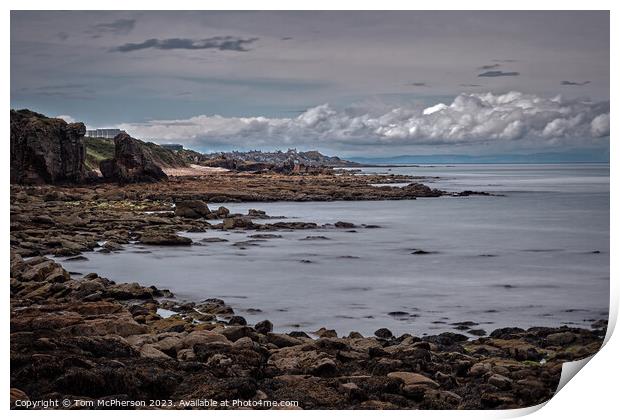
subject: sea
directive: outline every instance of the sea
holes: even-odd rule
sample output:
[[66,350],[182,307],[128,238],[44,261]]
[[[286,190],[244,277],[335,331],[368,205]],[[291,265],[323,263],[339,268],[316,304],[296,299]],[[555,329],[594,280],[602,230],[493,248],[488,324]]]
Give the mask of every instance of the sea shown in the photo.
[[[178,300],[198,302],[210,298],[221,298],[251,324],[268,318],[278,332],[303,331],[311,333],[322,327],[336,330],[340,336],[356,331],[368,336],[384,326],[396,335],[409,333],[417,336],[450,331],[469,333],[461,324],[489,333],[498,327],[569,326],[589,327],[594,320],[607,319],[610,293],[610,187],[609,164],[466,164],[460,165],[390,166],[359,168],[358,177],[373,173],[400,174],[425,177],[424,184],[451,192],[469,190],[490,192],[491,196],[447,197],[392,201],[283,202],[250,203],[209,203],[213,206],[224,205],[234,212],[245,213],[253,207],[290,221],[305,221],[331,225],[338,221],[354,223],[355,229],[339,229],[329,226],[315,230],[277,231],[277,237],[256,240],[254,231],[208,231],[204,233],[180,233],[196,241],[191,247],[170,247],[129,244],[122,252],[85,254],[87,261],[60,260],[67,270],[86,274],[92,272],[119,282],[137,282],[171,290]],[[200,242],[215,237],[227,240],[220,242]]]

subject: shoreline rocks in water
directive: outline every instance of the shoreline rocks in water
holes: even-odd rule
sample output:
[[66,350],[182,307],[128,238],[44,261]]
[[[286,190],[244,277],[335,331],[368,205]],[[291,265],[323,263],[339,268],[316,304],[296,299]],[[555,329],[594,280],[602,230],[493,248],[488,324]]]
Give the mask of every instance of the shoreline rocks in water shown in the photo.
[[[74,257],[97,248],[116,253],[127,243],[191,246],[192,241],[177,232],[232,228],[254,231],[258,236],[251,240],[268,240],[278,230],[319,228],[316,223],[300,221],[257,224],[251,218],[269,218],[258,209],[246,215],[231,215],[224,207],[212,212],[207,203],[219,196],[223,201],[405,199],[443,194],[422,185],[386,189],[367,185],[382,178],[326,175],[300,176],[231,174],[220,176],[170,180],[162,183],[117,185],[105,184],[83,187],[11,186],[11,268],[10,279],[11,313],[11,394],[14,399],[127,400],[161,400],[224,399],[296,401],[302,409],[393,409],[470,409],[527,407],[546,401],[555,392],[563,363],[592,355],[601,346],[607,324],[598,322],[593,330],[566,327],[494,330],[489,336],[473,339],[451,331],[422,337],[405,334],[395,338],[390,330],[380,329],[374,338],[352,332],[345,338],[326,328],[315,332],[313,338],[305,331],[275,332],[268,318],[252,326],[221,299],[207,299],[199,303],[174,302],[172,292],[134,283],[118,283],[92,273],[76,277],[45,256],[49,254]],[[337,228],[351,229],[351,222],[340,221]],[[161,309],[173,311],[162,318]],[[307,238],[319,238],[310,231]]]
[[[347,337],[338,337],[334,330],[320,329],[315,340],[303,332],[275,333],[268,319],[250,326],[220,299],[208,299],[199,304],[165,301],[172,296],[169,291],[132,284],[119,284],[94,274],[75,279],[53,261],[40,257],[25,260],[13,252],[11,258],[11,392],[17,398],[34,400],[54,398],[95,401],[109,399],[134,400],[167,399],[175,404],[189,399],[267,399],[277,401],[296,401],[302,409],[362,409],[366,408],[449,409],[519,408],[543,403],[553,395],[559,381],[562,363],[592,355],[601,346],[606,324],[601,321],[594,330],[564,327],[507,328],[495,330],[488,337],[473,339],[451,332],[422,337],[405,334],[396,338],[387,328],[378,330],[375,337],[364,337],[354,331]],[[163,318],[157,313],[159,308],[173,310],[171,317]]]

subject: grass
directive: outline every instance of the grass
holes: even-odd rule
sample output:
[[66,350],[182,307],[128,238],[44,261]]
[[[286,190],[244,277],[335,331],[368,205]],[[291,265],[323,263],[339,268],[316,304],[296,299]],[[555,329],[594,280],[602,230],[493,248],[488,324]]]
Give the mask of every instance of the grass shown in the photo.
[[[99,169],[99,163],[105,159],[110,159],[114,157],[115,148],[113,139],[98,138],[90,137],[85,137],[84,142],[86,149],[86,155],[85,164],[91,170],[95,170]],[[187,166],[187,160],[184,154],[178,154],[173,151],[165,149],[155,143],[147,142],[142,142],[147,156],[157,165],[163,167],[182,167]]]
[[85,163],[88,168],[92,170],[95,170],[99,168],[99,163],[105,159],[109,159],[114,157],[114,143],[112,139],[85,137],[84,139],[84,143],[86,147],[86,156]]

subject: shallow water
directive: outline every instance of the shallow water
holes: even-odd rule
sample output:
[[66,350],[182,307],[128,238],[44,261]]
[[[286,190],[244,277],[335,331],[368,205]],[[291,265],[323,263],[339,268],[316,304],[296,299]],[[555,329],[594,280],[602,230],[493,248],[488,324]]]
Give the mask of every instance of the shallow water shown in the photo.
[[[398,201],[233,203],[226,205],[234,212],[247,212],[248,208],[259,208],[271,215],[323,224],[341,221],[381,226],[373,229],[360,227],[353,232],[336,228],[307,231],[272,232],[282,236],[244,245],[238,244],[257,232],[211,232],[185,234],[201,245],[177,248],[130,245],[122,253],[87,253],[88,261],[63,261],[66,269],[83,273],[96,272],[117,281],[134,281],[172,290],[178,298],[196,301],[211,297],[221,297],[251,323],[269,318],[279,331],[301,330],[313,331],[321,327],[335,328],[342,335],[354,330],[369,335],[384,326],[396,333],[425,334],[453,329],[452,322],[473,321],[488,332],[501,326],[555,326],[565,324],[585,326],[607,316],[609,297],[609,165],[460,165],[420,167],[368,168],[364,172],[399,173],[435,177],[428,184],[448,191],[479,190],[499,193],[505,196],[448,197]],[[199,243],[205,237],[222,237],[229,242]],[[411,254],[420,248],[428,254]],[[321,238],[304,239],[308,236],[325,236]],[[247,309],[260,309],[259,314]]]

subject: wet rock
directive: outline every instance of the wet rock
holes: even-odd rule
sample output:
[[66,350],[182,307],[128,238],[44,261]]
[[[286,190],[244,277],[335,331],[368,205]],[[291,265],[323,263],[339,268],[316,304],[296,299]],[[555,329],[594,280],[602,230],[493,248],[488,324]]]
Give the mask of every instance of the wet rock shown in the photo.
[[276,333],[271,332],[266,334],[267,339],[269,343],[271,343],[275,345],[279,348],[295,346],[304,343],[300,339],[292,337],[286,334]]
[[108,250],[111,251],[118,251],[123,250],[123,246],[115,242],[111,241],[106,241],[102,246],[103,248]]
[[273,331],[273,324],[268,320],[257,322],[254,328],[258,333],[265,334],[269,333]]
[[234,313],[231,307],[225,304],[224,300],[212,298],[214,299],[208,299],[197,305],[195,309],[203,313],[209,314],[220,315],[229,315]]
[[214,212],[213,212],[217,218],[223,218],[227,217],[230,213],[229,209],[223,206],[221,206]]
[[334,226],[337,228],[347,228],[345,229],[355,228],[356,226],[355,224],[348,222],[339,221],[334,224]]
[[436,252],[426,251],[421,249],[417,249],[410,253],[413,255],[426,255],[435,253]]
[[146,232],[140,237],[140,242],[147,245],[153,245],[176,246],[182,246],[191,245],[193,241],[189,238],[183,237],[173,233],[161,232]]
[[311,337],[306,333],[302,331],[292,331],[287,334],[291,337],[298,338],[305,338],[310,339]]
[[491,338],[495,338],[508,339],[516,337],[520,335],[526,331],[521,328],[515,327],[509,327],[505,328],[495,329],[490,335]]
[[250,218],[242,217],[232,217],[224,219],[222,226],[224,230],[237,229],[249,229],[254,227],[254,224]]
[[211,212],[208,206],[204,201],[198,200],[184,200],[176,203],[175,210],[175,215],[179,217],[189,218],[193,219],[197,219],[207,217]]
[[326,240],[329,240],[330,238],[320,235],[312,235],[308,236],[304,238],[299,239],[305,241]]
[[322,338],[335,338],[337,337],[337,333],[336,331],[332,329],[321,328],[313,333],[316,335]]
[[200,240],[200,242],[207,243],[227,242],[228,242],[228,240],[223,238],[214,237],[210,237],[208,238],[204,238]]
[[268,219],[269,217],[266,213],[265,211],[256,209],[249,209],[247,215],[249,217],[255,219]]
[[511,388],[512,386],[513,381],[511,379],[499,374],[494,374],[489,377],[488,382],[490,384],[496,387],[501,390],[507,390]]
[[391,331],[389,329],[385,328],[380,328],[374,332],[374,335],[380,338],[387,339],[389,339],[393,337],[393,335]]
[[247,321],[242,316],[234,315],[236,316],[231,317],[229,321],[228,320],[228,325],[238,325],[242,326],[247,325]]

